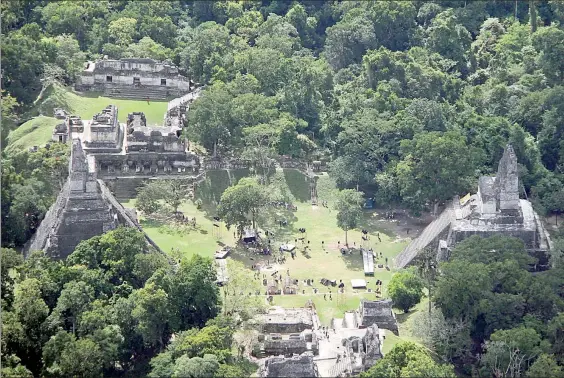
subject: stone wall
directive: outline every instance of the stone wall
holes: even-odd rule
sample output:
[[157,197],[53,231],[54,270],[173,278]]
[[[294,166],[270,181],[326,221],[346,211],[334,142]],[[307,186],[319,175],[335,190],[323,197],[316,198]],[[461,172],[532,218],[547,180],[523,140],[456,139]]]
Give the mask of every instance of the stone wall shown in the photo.
[[299,356],[295,356],[291,358],[275,357],[271,357],[264,362],[264,365],[260,371],[260,377],[289,377],[293,378],[302,377],[319,377],[318,369],[313,359],[313,355],[307,352]]

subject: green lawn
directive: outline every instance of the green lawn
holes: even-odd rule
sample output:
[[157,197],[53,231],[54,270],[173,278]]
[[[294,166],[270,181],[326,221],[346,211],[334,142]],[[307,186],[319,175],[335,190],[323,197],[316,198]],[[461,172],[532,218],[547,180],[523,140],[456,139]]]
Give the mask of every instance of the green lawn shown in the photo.
[[113,104],[118,107],[118,118],[120,122],[125,122],[129,113],[136,111],[144,112],[147,120],[148,125],[162,125],[167,107],[167,101],[150,101],[150,105],[145,101],[117,99],[103,97],[94,93],[86,93],[82,97],[68,88],[63,87],[58,84],[46,90],[42,99],[38,101],[30,114],[37,116],[11,132],[8,137],[7,151],[18,149],[26,149],[35,145],[43,145],[49,142],[54,126],[61,121],[52,117],[54,108],[62,108],[75,115],[79,116],[85,120],[91,119],[94,114],[98,113],[108,105]]
[[8,135],[7,142],[6,151],[11,152],[19,150],[26,150],[33,146],[45,145],[51,138],[54,127],[62,121],[51,117],[39,116],[24,123]]
[[93,115],[99,112],[108,105],[113,104],[118,107],[118,118],[120,122],[125,122],[128,114],[134,111],[140,111],[145,113],[148,125],[162,125],[167,107],[167,101],[150,101],[150,104],[142,100],[130,100],[109,98],[101,96],[101,94],[88,92],[81,95],[76,94],[69,88],[63,87],[59,85],[55,85],[46,90],[45,94],[41,100],[36,105],[37,109],[43,114],[52,115],[53,108],[58,107],[62,108],[73,114],[78,115],[84,119],[91,119]]
[[[313,294],[313,288],[300,282],[299,295],[289,295],[275,296],[273,304],[288,307],[302,307],[309,298],[314,301],[323,323],[328,325],[332,317],[341,317],[346,310],[357,308],[362,298],[376,299],[376,294],[363,291],[353,291],[350,285],[350,280],[356,278],[366,279],[369,288],[374,289],[377,278],[384,282],[383,296],[386,297],[386,288],[393,272],[382,268],[376,268],[374,277],[364,277],[362,258],[358,252],[351,255],[342,256],[338,249],[339,241],[344,245],[345,237],[344,232],[336,226],[336,211],[331,209],[335,188],[328,174],[321,175],[318,184],[319,200],[329,200],[330,208],[314,207],[306,201],[310,189],[303,174],[294,169],[284,169],[284,176],[292,194],[298,199],[296,212],[287,212],[271,208],[263,214],[263,223],[268,224],[267,229],[273,231],[276,235],[272,243],[276,252],[279,245],[287,241],[294,243],[299,234],[297,229],[305,227],[311,250],[307,253],[298,251],[296,259],[292,260],[288,254],[285,265],[280,267],[274,266],[285,276],[288,268],[291,276],[301,281],[308,278],[316,280],[315,287],[321,291],[317,294]],[[204,203],[203,209],[198,211],[191,201],[183,205],[181,209],[187,217],[196,217],[197,223],[196,229],[186,226],[172,226],[141,218],[141,223],[146,233],[166,252],[179,249],[182,257],[189,257],[195,254],[212,257],[214,252],[222,245],[235,246],[233,232],[228,231],[222,223],[219,228],[214,227],[212,218],[215,214],[215,205],[225,188],[247,174],[248,170],[208,171],[206,182],[199,185],[196,191],[196,197],[201,198]],[[349,231],[349,244],[361,244],[361,228],[369,230],[370,240],[364,245],[384,254],[376,262],[384,264],[387,256],[390,262],[405,246],[406,242],[396,242],[395,235],[386,234],[374,211],[364,211],[362,225],[357,230]],[[231,258],[241,261],[248,267],[259,262],[272,261],[273,256],[255,255],[240,246],[231,254]],[[331,288],[333,301],[323,299],[323,293],[329,294],[329,289],[318,282],[322,278],[343,280],[346,286],[345,294],[336,294],[336,288]],[[284,216],[289,222],[288,228],[280,228],[274,220]],[[124,203],[125,206],[134,207],[135,199]],[[377,241],[379,232],[381,242]],[[322,248],[322,240],[326,247]]]

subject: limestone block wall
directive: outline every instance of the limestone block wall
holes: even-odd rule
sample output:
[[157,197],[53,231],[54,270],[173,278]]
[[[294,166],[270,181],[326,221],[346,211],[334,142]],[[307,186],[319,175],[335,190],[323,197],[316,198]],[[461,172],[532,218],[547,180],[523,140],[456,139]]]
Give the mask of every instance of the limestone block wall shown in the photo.
[[[106,85],[115,85],[132,86],[134,83],[134,77],[138,77],[140,85],[155,87],[169,88],[173,88],[185,91],[189,90],[190,85],[188,81],[180,77],[175,78],[154,76],[143,76],[141,75],[137,76],[133,73],[126,75],[121,74],[119,75],[113,75],[110,73],[103,73],[99,74],[94,74],[91,79],[87,76],[83,77],[80,84],[87,85],[101,84]],[[166,85],[161,85],[161,79],[166,79]],[[111,82],[107,81],[108,76],[112,77]]]

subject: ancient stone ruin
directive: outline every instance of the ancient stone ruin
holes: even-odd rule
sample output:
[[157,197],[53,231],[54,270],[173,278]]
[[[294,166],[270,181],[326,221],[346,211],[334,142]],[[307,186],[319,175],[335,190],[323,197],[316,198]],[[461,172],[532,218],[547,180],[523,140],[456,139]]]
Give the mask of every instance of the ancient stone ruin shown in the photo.
[[289,334],[294,333],[301,333],[301,332],[309,329],[313,329],[314,323],[312,310],[308,308],[303,308],[287,309],[279,307],[271,308],[267,314],[261,315],[262,332],[266,334],[271,333]]
[[103,92],[105,96],[122,98],[160,100],[173,96],[180,96],[191,90],[190,80],[181,75],[177,67],[171,64],[159,62],[152,59],[142,58],[131,58],[118,60],[105,59],[94,62],[87,62],[75,86],[76,90],[83,91],[96,91]]
[[[55,127],[52,139],[59,142],[73,141],[68,180],[34,235],[24,248],[26,256],[32,251],[41,250],[46,254],[55,258],[64,258],[69,255],[80,241],[99,235],[122,225],[140,228],[135,215],[123,208],[116,198],[132,198],[143,181],[152,178],[182,178],[193,183],[203,179],[203,174],[200,170],[200,158],[188,150],[188,143],[181,134],[189,105],[199,94],[196,90],[170,102],[164,117],[164,126],[147,126],[145,115],[141,112],[129,113],[126,125],[118,121],[118,108],[114,105],[109,105],[90,120],[85,120],[57,109],[60,115],[66,114],[65,121]],[[123,68],[146,73],[147,66],[129,61]],[[168,66],[157,66],[156,71],[174,76],[178,72]],[[170,85],[175,85],[178,91],[186,91],[188,86],[180,83],[182,79],[177,83],[171,80]],[[148,243],[158,250],[158,246],[145,235]],[[90,71],[97,72],[94,66],[90,66]]]
[[265,360],[263,365],[260,370],[260,377],[319,377],[317,367],[313,359],[313,355],[307,352],[301,355],[295,356],[290,358],[278,357],[271,357]]
[[421,234],[408,245],[395,259],[395,263],[398,268],[402,268],[413,263],[421,252],[427,248],[436,251],[438,260],[444,260],[448,258],[454,246],[472,235],[487,237],[494,235],[500,235],[515,237],[522,240],[530,254],[538,259],[537,269],[542,270],[548,268],[548,253],[551,243],[550,238],[540,219],[527,199],[521,199],[519,195],[519,183],[517,158],[512,146],[508,144],[499,163],[496,176],[481,176],[478,181],[478,192],[473,195],[467,195],[461,199],[456,197],[448,203],[443,213],[424,229]]
[[399,335],[398,323],[392,308],[392,302],[389,298],[384,300],[378,300],[374,301],[362,300],[359,306],[358,313],[360,318],[358,324],[359,328],[366,328],[375,324],[380,328],[386,329],[393,332],[394,334]]
[[95,167],[98,177],[104,180],[106,184],[119,199],[133,198],[136,194],[136,189],[147,179],[161,176],[186,178],[196,182],[203,178],[199,156],[189,151],[189,143],[182,135],[182,131],[185,126],[186,114],[190,104],[197,98],[199,91],[195,91],[170,102],[168,109],[164,116],[164,126],[148,126],[144,112],[129,113],[126,124],[118,122],[118,108],[114,105],[109,105],[90,120],[83,120],[75,115],[67,116],[63,125],[57,125],[53,132],[53,140],[63,142],[71,138],[80,138],[83,142],[84,151],[89,155],[95,156]]
[[319,349],[317,337],[311,330],[307,330],[300,333],[282,334],[278,333],[262,334],[258,335],[258,342],[255,348],[260,356],[273,356],[283,355],[289,357],[295,354],[301,354],[307,351],[311,351],[315,355],[317,355]]
[[114,229],[121,225],[133,227],[139,227],[133,217],[115,199],[102,181],[97,178],[94,166],[94,157],[85,155],[80,139],[74,139],[69,164],[69,176],[56,201],[48,211],[36,232],[24,248],[25,257],[32,251],[43,250],[45,254],[54,258],[66,258],[81,241]]

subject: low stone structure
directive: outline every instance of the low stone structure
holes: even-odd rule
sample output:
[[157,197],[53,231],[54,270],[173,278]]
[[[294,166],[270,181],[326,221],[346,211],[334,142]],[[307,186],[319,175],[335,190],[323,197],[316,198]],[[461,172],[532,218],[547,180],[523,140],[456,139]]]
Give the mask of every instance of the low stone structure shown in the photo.
[[298,333],[309,329],[310,330],[314,328],[313,319],[313,310],[309,308],[303,308],[287,309],[279,307],[275,308],[271,308],[267,314],[261,315],[260,323],[262,324],[262,332],[266,334],[271,333],[279,333],[283,334]]
[[273,333],[264,335],[264,334],[259,335],[257,349],[261,355],[268,355],[266,356],[278,355],[291,356],[295,354],[301,354],[307,351],[311,351],[314,355],[318,354],[319,349],[317,336],[310,330],[299,333],[287,334],[281,334]]
[[124,134],[123,127],[118,121],[118,108],[114,105],[109,105],[99,113],[95,114],[91,120],[83,122],[84,126],[83,139],[85,151],[93,153],[119,153],[122,148]]
[[360,303],[358,311],[360,318],[358,322],[359,328],[365,328],[375,324],[379,327],[393,332],[394,334],[399,335],[399,330],[397,320],[392,309],[392,301],[389,299],[370,301],[362,299]]
[[447,260],[453,248],[463,240],[473,235],[484,237],[495,235],[503,235],[521,239],[531,255],[538,259],[535,269],[542,270],[548,268],[548,253],[550,249],[550,238],[537,214],[528,200],[519,198],[519,183],[517,158],[512,146],[508,144],[499,163],[496,176],[481,176],[478,181],[478,192],[473,195],[469,194],[462,199],[456,197],[448,203],[442,214],[424,229],[421,234],[408,245],[395,259],[396,266],[402,268],[413,263],[422,251],[426,249],[437,251],[437,260]]
[[52,136],[52,140],[55,142],[63,143],[67,143],[69,136],[68,128],[67,123],[63,122],[57,125],[56,125],[53,131]]
[[147,99],[164,99],[170,96],[180,96],[189,91],[191,87],[189,79],[181,75],[177,67],[165,62],[158,62],[152,59],[144,58],[129,58],[117,60],[105,59],[94,62],[87,62],[75,86],[76,90],[83,91],[101,91],[107,96],[113,97]]
[[264,365],[260,368],[260,377],[290,377],[294,378],[299,377],[319,377],[319,374],[311,353],[307,352],[301,355],[288,358],[280,357],[271,357],[264,361]]

